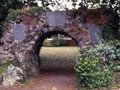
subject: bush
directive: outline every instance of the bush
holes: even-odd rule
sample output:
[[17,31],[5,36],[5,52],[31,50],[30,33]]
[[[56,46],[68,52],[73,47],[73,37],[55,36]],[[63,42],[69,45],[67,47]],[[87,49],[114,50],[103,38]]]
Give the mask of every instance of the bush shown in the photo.
[[52,44],[54,46],[64,46],[66,44],[66,40],[63,39],[65,38],[58,38],[56,35],[53,39]]
[[80,56],[89,57],[89,56],[93,56],[98,59],[105,62],[107,65],[114,66],[116,65],[116,62],[120,60],[120,48],[118,48],[118,46],[119,42],[117,41],[112,41],[107,43],[103,41],[100,41],[97,45],[96,43],[93,47],[95,48],[91,48],[87,47],[86,46],[85,51],[82,55],[81,53]]
[[102,40],[99,43],[95,44],[91,47],[85,47],[84,49],[84,53],[80,53],[80,55],[75,66],[75,70],[78,77],[78,83],[79,88],[83,87],[94,88],[103,86],[107,86],[112,84],[113,76],[113,72],[114,70],[118,70],[119,72],[120,68],[120,41],[118,40],[117,40],[106,42]]
[[80,88],[90,88],[88,89],[94,88],[98,88],[98,87],[111,85],[113,80],[113,71],[111,70],[110,69],[108,66],[100,66],[99,64],[99,60],[95,58],[91,57],[79,57],[76,64],[74,68],[78,78],[78,90],[80,90]]

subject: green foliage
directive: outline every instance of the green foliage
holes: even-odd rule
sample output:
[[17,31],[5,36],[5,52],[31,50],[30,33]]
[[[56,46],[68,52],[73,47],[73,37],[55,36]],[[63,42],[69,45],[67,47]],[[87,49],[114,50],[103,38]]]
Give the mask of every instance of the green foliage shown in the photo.
[[17,19],[16,18],[17,16],[22,14],[23,12],[19,10],[15,10],[11,9],[8,11],[10,12],[9,15],[6,19],[6,21],[11,20],[13,21]]
[[10,8],[15,9],[22,8],[23,6],[22,2],[19,0],[1,0],[0,3],[0,38],[1,38],[3,30],[3,26],[4,26],[3,22],[5,22],[7,15],[8,17],[8,12]]
[[9,66],[11,64],[15,66],[16,67],[21,67],[22,63],[21,65],[18,61],[11,61],[13,62],[9,62]]
[[24,83],[26,86],[30,86],[30,81],[33,79],[29,77],[30,78],[26,78]]
[[111,85],[113,80],[113,71],[111,70],[110,69],[108,66],[100,66],[99,64],[99,60],[95,58],[91,57],[79,57],[75,66],[75,68],[74,66],[78,79],[78,90],[80,90],[80,88],[86,88],[90,89],[95,88],[99,88],[99,87]]
[[44,13],[47,11],[41,7],[35,7],[33,8],[32,9],[28,11],[32,16],[33,14],[34,16],[35,12],[39,12]]
[[0,61],[0,77],[1,77],[3,72],[7,69],[9,60],[9,58],[10,57],[6,56],[1,60]]
[[85,57],[94,56],[94,57],[99,59],[105,62],[109,65],[113,65],[112,66],[116,65],[116,61],[119,61],[120,57],[120,48],[118,48],[118,44],[114,43],[118,41],[112,41],[108,43],[104,42],[105,41],[100,41],[97,45],[96,43],[93,47],[95,48],[91,48],[87,47],[86,46],[85,51],[82,55],[81,53],[80,56]]
[[119,72],[120,68],[120,64],[119,59],[120,61],[120,41],[118,40],[110,41],[106,43],[106,42],[102,40],[98,43],[92,46],[92,49],[91,47],[87,47],[83,50],[85,50],[83,54],[82,52],[79,57],[75,66],[75,70],[77,74],[78,78],[78,88],[79,88],[83,87],[82,88],[86,87],[91,88],[95,88],[103,86],[108,86],[114,83],[113,78],[113,71],[117,69]]
[[108,20],[108,24],[101,25],[102,31],[102,35],[103,39],[107,41],[115,39],[119,39],[119,18],[118,14],[111,9],[109,8],[110,9],[105,9],[105,13],[106,12],[109,14],[108,18],[109,16]]
[[88,0],[91,2],[95,3],[99,3],[101,1],[99,0]]
[[6,70],[8,66],[7,65],[4,65],[0,66],[0,77],[2,77],[2,73]]
[[60,38],[56,36],[53,38],[52,45],[55,46],[64,46],[66,44],[66,40],[63,39],[65,38]]
[[21,64],[16,60],[17,61],[9,61],[9,57],[7,56],[6,56],[1,60],[0,61],[0,77],[1,77],[3,72],[5,71],[10,64],[14,65],[16,67],[21,67],[23,65]]
[[[13,61],[9,62],[5,60],[3,60],[1,65],[0,63],[0,76],[1,78],[2,74],[7,68],[10,64],[14,65],[16,67],[21,67],[21,64],[17,61]],[[4,61],[4,62],[3,63],[3,61]]]
[[[29,0],[25,1],[19,0],[0,0],[0,38],[1,38],[3,30],[3,28],[2,30],[3,24],[1,23],[5,22],[6,19],[8,15],[9,11],[9,9],[14,9],[15,10],[20,9],[24,7],[24,5],[30,6],[35,6],[35,5],[33,1],[36,1],[34,0]],[[16,16],[17,14],[14,15],[14,13],[10,18],[12,19],[10,20],[15,20],[16,18]],[[33,5],[33,4],[34,4],[34,5]]]
[[6,17],[6,21],[10,20],[14,20],[12,21],[16,20],[17,16],[20,15],[24,14],[25,13],[30,13],[32,15],[36,14],[34,13],[37,12],[41,12],[42,13],[47,12],[41,7],[28,7],[30,8],[16,9],[18,10],[9,9],[9,13],[7,19]]

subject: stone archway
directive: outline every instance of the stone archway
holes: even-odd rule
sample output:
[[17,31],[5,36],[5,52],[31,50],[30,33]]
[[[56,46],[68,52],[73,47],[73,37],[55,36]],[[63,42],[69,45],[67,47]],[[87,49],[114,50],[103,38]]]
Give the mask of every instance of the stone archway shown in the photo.
[[[80,12],[77,10],[74,12],[71,11],[67,13],[67,19],[64,27],[49,27],[48,23],[47,22],[46,15],[45,13],[35,12],[34,15],[32,15],[25,13],[18,15],[15,21],[8,21],[4,29],[3,38],[2,36],[1,41],[3,44],[4,45],[0,46],[0,57],[3,58],[7,56],[11,60],[19,60],[20,63],[23,63],[24,70],[25,69],[29,68],[30,73],[36,75],[34,74],[38,74],[39,70],[40,63],[39,58],[39,53],[41,46],[43,42],[46,37],[47,36],[51,35],[55,33],[60,33],[65,34],[73,38],[78,44],[82,51],[82,46],[86,44],[89,44],[90,42],[88,31],[87,24],[85,24],[84,19],[85,17],[81,14],[76,14],[76,12]],[[12,25],[24,25],[26,26],[24,34],[24,40],[14,40],[13,31]],[[106,22],[101,22],[104,23],[108,23]],[[20,29],[21,31],[21,28]]]

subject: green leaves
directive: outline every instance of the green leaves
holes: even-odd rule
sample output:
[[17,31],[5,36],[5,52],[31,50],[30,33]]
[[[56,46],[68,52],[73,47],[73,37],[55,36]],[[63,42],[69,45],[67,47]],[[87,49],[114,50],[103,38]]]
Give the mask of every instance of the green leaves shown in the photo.
[[78,88],[79,88],[78,90],[81,88],[88,88],[86,89],[98,88],[104,86],[111,85],[113,80],[113,70],[112,72],[108,66],[100,66],[99,64],[99,60],[97,58],[91,57],[81,57],[81,58],[79,57],[76,64],[74,68],[78,78]]
[[99,0],[89,0],[89,2],[98,3],[101,1]]
[[53,40],[51,44],[54,46],[64,46],[66,44],[66,40],[63,39],[65,38],[59,38],[58,36],[54,36]]
[[86,51],[82,54],[80,54],[80,55],[75,66],[75,70],[78,78],[79,88],[85,88],[83,87],[90,88],[97,88],[103,86],[108,86],[112,84],[113,84],[114,80],[113,82],[113,71],[116,70],[120,70],[119,62],[120,58],[120,48],[117,46],[120,45],[120,41],[118,40],[113,40],[115,41],[111,41],[107,43],[105,41],[101,41],[98,43],[92,46],[95,48],[91,48],[87,47],[84,49]]
[[116,42],[120,42],[118,41],[114,41],[110,43],[110,41],[108,44],[103,41],[98,42],[100,43],[94,45],[94,48],[90,48],[86,47],[85,52],[82,54],[80,54],[80,57],[90,57],[91,56],[99,59],[100,58],[104,61],[108,63],[109,64],[114,62],[120,59],[120,48],[117,48],[118,44],[116,43],[114,42]]

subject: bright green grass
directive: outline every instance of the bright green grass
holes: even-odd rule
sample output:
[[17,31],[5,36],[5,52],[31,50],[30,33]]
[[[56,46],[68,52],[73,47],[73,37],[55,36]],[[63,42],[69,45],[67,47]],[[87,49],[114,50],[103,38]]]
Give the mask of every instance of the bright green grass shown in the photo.
[[55,68],[68,68],[72,67],[73,68],[75,64],[77,58],[79,54],[79,47],[42,47],[41,51],[40,52],[41,66],[41,67],[45,67],[48,68],[46,67]]

